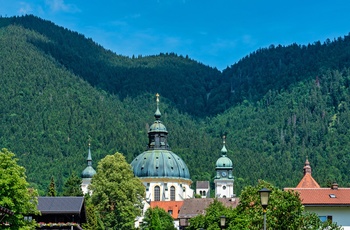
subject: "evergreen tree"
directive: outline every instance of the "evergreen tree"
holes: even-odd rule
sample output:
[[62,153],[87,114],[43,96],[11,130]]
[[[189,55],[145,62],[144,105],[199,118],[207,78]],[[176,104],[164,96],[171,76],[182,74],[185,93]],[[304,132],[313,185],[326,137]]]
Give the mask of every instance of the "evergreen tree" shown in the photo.
[[122,154],[117,152],[113,155],[108,155],[98,163],[97,172],[92,179],[91,188],[93,192],[92,195],[92,203],[95,207],[104,226],[109,229],[134,229],[134,221],[137,216],[141,214],[142,206],[142,201],[145,195],[145,188],[140,180],[134,176],[133,172],[129,163],[126,162],[125,158]]
[[52,175],[50,182],[50,183],[47,190],[47,196],[55,197],[57,195],[55,183],[54,178]]
[[83,196],[83,192],[81,188],[82,180],[83,179],[79,178],[76,174],[71,174],[64,185],[63,192],[63,196]]
[[[1,206],[10,210],[15,214],[2,216],[1,217],[0,229],[9,229],[13,230],[24,229],[35,229],[36,224],[34,220],[30,221],[23,220],[25,215],[29,215],[38,214],[37,205],[37,194],[36,190],[28,188],[29,184],[26,180],[25,169],[17,164],[18,159],[16,159],[14,154],[6,149],[2,149],[0,153],[0,206]],[[7,222],[11,225],[8,226],[3,226],[2,224]]]

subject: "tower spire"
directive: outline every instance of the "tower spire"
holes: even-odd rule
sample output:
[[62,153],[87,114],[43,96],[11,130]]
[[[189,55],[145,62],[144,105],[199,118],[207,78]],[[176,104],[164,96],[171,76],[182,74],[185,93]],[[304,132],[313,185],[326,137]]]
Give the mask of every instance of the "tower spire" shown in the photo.
[[157,92],[156,97],[156,103],[157,107],[156,111],[154,115],[157,121],[158,120],[159,120],[161,116],[161,114],[159,108],[159,96],[160,96]]
[[308,173],[309,174],[313,173],[312,172],[312,170],[310,164],[308,160],[308,157],[306,157],[306,159],[303,170],[304,171],[304,175]]
[[225,146],[226,138],[225,134],[222,139],[223,139],[223,146],[221,150],[222,155],[225,156],[227,155],[227,150]]

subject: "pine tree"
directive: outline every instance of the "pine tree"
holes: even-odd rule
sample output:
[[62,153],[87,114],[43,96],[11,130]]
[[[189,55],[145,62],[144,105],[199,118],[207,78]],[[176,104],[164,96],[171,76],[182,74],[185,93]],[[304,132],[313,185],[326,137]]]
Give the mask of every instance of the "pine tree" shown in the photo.
[[63,196],[83,196],[83,193],[81,188],[82,180],[83,179],[79,178],[76,174],[71,174],[64,185],[63,194]]
[[57,195],[55,183],[54,178],[52,175],[50,183],[48,187],[47,196],[55,197]]

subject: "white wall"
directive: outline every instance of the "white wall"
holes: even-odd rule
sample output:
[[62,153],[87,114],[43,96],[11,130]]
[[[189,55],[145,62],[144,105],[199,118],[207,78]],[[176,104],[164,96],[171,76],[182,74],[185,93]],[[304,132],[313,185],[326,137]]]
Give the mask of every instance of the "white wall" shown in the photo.
[[316,213],[319,216],[332,216],[333,223],[334,222],[338,224],[338,225],[346,227],[350,227],[350,206],[348,207],[326,207],[328,206],[322,207],[315,207],[305,206],[305,210],[307,211]]

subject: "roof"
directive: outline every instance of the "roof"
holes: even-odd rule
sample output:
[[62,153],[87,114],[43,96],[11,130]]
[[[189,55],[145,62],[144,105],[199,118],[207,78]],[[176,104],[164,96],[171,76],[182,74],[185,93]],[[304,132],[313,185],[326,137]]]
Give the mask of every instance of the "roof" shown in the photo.
[[302,179],[299,183],[296,188],[320,188],[320,186],[314,179],[311,174],[312,173],[306,173]]
[[327,188],[285,188],[285,190],[293,190],[299,193],[302,204],[306,206],[350,206],[350,188],[339,188],[335,189]]
[[209,181],[197,181],[196,184],[196,189],[208,189],[210,188]]
[[70,214],[80,214],[84,204],[84,197],[38,197],[38,210],[43,214],[65,214],[63,213]]
[[0,215],[2,215],[2,213],[9,214],[10,215],[14,215],[14,211],[13,213],[10,209],[8,209],[2,206],[0,206]]
[[[201,214],[205,214],[205,210],[214,200],[214,198],[195,198],[191,199],[185,199],[180,211],[178,218],[191,218]],[[221,202],[227,207],[231,207],[235,208],[238,204],[240,199],[236,198],[217,198],[217,200]]]
[[179,212],[182,206],[184,201],[151,201],[150,203],[150,207],[153,208],[158,207],[163,209],[167,212],[172,211],[172,215],[173,219],[177,219],[178,217]]

